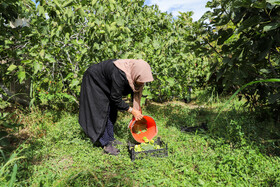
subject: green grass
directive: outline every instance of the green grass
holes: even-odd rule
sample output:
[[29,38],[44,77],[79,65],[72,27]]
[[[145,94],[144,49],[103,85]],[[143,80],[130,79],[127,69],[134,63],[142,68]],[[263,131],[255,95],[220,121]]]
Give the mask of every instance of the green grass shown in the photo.
[[[280,175],[279,142],[279,125],[271,121],[262,121],[258,119],[257,114],[249,113],[245,110],[228,110],[222,113],[218,119],[214,121],[218,110],[214,107],[220,105],[210,105],[213,107],[198,108],[182,103],[167,103],[162,105],[151,103],[143,109],[144,114],[151,116],[155,119],[159,130],[158,137],[168,143],[169,156],[162,158],[147,158],[132,162],[126,146],[119,146],[121,152],[117,157],[104,154],[102,148],[93,146],[89,139],[84,135],[78,123],[78,115],[64,112],[38,111],[33,111],[27,114],[21,114],[23,126],[19,131],[14,131],[13,143],[14,150],[10,148],[2,149],[7,158],[12,153],[17,154],[18,160],[13,159],[5,175],[0,173],[0,184],[8,185],[10,180],[14,180],[14,186],[226,186],[275,186],[280,185]],[[119,113],[119,117],[115,128],[116,138],[124,143],[133,140],[127,127],[131,117],[124,113]],[[200,130],[195,132],[181,132],[181,126],[196,126],[203,122],[208,122],[209,131]],[[12,171],[15,163],[17,166],[16,179],[12,178],[16,173]],[[19,138],[25,134],[25,139]],[[1,156],[1,163],[5,159]]]

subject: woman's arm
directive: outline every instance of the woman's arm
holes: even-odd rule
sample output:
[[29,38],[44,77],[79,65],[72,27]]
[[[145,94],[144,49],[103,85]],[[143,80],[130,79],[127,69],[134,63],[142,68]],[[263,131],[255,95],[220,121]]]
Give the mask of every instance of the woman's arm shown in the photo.
[[[129,106],[122,98],[122,94],[125,88],[126,88],[127,80],[118,73],[120,72],[113,72],[112,77],[112,81],[110,95],[110,99],[115,105],[119,110],[124,110],[129,112],[133,115],[136,120],[141,120],[143,117],[142,112],[139,110],[138,109],[129,107]],[[136,97],[134,96],[139,94],[133,94],[133,97]]]
[[118,86],[114,85],[111,90],[111,99],[115,104],[119,110],[127,110],[128,112],[132,114],[137,121],[142,119],[143,117],[142,112],[134,108],[131,107],[130,108],[128,104],[123,101],[121,93],[122,88]]
[[122,99],[122,94],[124,87],[123,83],[118,83],[117,81],[113,80],[111,90],[110,96],[110,100],[114,103],[118,110],[128,111],[127,110],[129,109],[129,105]]
[[143,117],[142,113],[140,113],[142,112],[138,110],[131,107],[129,107],[128,112],[129,112],[133,115],[136,120],[137,121],[142,119]]

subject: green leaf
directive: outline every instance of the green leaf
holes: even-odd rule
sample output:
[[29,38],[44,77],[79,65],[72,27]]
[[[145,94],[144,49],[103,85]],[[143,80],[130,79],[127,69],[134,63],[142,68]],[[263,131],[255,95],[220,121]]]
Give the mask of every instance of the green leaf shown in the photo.
[[153,46],[156,50],[157,49],[160,47],[160,43],[156,40],[154,40],[153,42]]
[[59,37],[62,30],[62,26],[61,25],[57,27],[59,28],[57,29],[55,34],[56,34],[57,37]]
[[34,73],[32,74],[37,74],[37,72],[41,70],[43,66],[39,63],[38,62],[34,62],[33,65],[34,69]]
[[52,38],[55,34],[55,30],[54,28],[51,32],[51,36]]
[[57,7],[57,8],[61,10],[61,7],[58,1],[57,0],[53,0],[53,1]]
[[22,60],[21,63],[26,65],[27,64],[31,63],[33,61],[29,60]]
[[145,95],[149,95],[150,93],[148,90],[144,89],[142,94]]
[[34,98],[31,99],[29,105],[30,108],[34,107],[34,104],[36,100],[35,96]]
[[17,170],[18,170],[17,164],[14,164],[13,170],[11,178],[9,182],[9,187],[15,186],[14,185],[14,183],[16,179]]
[[12,64],[12,66],[11,64],[7,70],[8,71],[10,72],[16,69],[18,67],[16,65]]
[[224,42],[230,38],[233,34],[233,29],[229,28],[231,29],[224,30],[220,29],[222,30],[219,30],[218,35],[219,33],[219,38],[217,44],[220,45],[224,44]]
[[66,80],[73,77],[74,75],[75,74],[71,72],[63,79]]
[[99,43],[94,43],[93,48],[94,49],[99,50],[100,48]]
[[45,54],[45,50],[42,49],[39,53],[40,57],[42,57],[43,58]]
[[148,44],[150,42],[150,38],[147,36],[146,36],[143,41],[143,43]]
[[124,26],[125,22],[123,19],[117,19],[116,21],[117,25],[121,27]]
[[79,7],[78,12],[82,17],[86,17],[86,14],[82,8],[80,8]]
[[146,85],[145,87],[142,94],[145,96],[147,96],[148,99],[152,99],[152,94],[148,87]]
[[86,53],[87,53],[88,49],[87,48],[83,48],[81,51],[81,53],[82,55]]
[[117,46],[115,44],[112,48],[113,51],[116,52],[117,52]]
[[175,83],[175,79],[173,78],[168,78],[167,80],[170,86],[173,86]]
[[269,69],[260,69],[260,73],[261,72],[265,74],[270,74],[271,72],[271,70]]
[[69,40],[70,36],[71,35],[67,32],[65,35],[65,41]]
[[45,57],[49,62],[56,62],[54,58],[49,54],[46,54]]
[[76,79],[73,79],[71,82],[70,87],[73,87],[78,85],[79,83],[80,82]]
[[18,74],[18,78],[20,83],[22,83],[23,79],[24,81],[26,77],[26,75],[25,71],[19,71]]
[[267,0],[265,1],[273,5],[280,5],[280,0]]
[[47,45],[48,41],[49,41],[48,38],[45,38],[41,40],[41,42],[43,46]]
[[263,28],[264,33],[265,32],[266,32],[277,29],[279,26],[280,28],[280,24],[278,23],[271,23],[267,25]]
[[49,79],[48,78],[44,78],[43,81],[44,83],[48,83],[49,81]]
[[44,8],[42,6],[38,5],[39,16],[45,16]]
[[91,5],[94,6],[96,4],[97,0],[92,0]]
[[153,150],[155,149],[153,145],[149,144],[141,144],[141,147],[144,151]]
[[8,39],[9,40],[5,40],[5,45],[7,45],[10,46],[8,45],[15,43],[13,41]]
[[260,20],[260,16],[258,15],[250,17],[249,18],[242,22],[238,30],[240,32],[248,28],[256,25],[259,24]]
[[115,0],[109,0],[110,5],[111,4],[115,4],[116,3]]
[[264,8],[266,8],[266,2],[264,1],[257,1],[253,3],[253,7],[261,9]]
[[70,1],[67,1],[61,6],[65,8],[66,7],[70,6],[74,4],[73,0],[68,0]]
[[65,13],[66,13],[66,15],[70,18],[72,18],[74,14],[72,10],[69,8],[68,8]]

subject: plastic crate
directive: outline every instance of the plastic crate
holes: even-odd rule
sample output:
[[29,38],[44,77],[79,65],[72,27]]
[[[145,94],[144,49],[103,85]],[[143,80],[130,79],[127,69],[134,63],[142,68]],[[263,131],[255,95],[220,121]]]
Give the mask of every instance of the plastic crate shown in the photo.
[[160,140],[160,137],[158,137],[154,144],[158,145],[162,148],[159,149],[151,150],[142,151],[138,152],[135,151],[135,144],[129,142],[128,145],[128,149],[130,153],[131,159],[133,162],[136,159],[141,159],[149,157],[167,157],[168,155],[168,147],[167,143],[164,142]]

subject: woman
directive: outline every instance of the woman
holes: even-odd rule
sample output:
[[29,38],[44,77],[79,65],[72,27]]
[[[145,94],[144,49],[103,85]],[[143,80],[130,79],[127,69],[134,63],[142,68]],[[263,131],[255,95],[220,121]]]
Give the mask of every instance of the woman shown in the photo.
[[[121,59],[117,60],[109,60],[96,64],[95,64],[88,68],[84,75],[81,87],[79,117],[79,122],[84,131],[89,137],[93,143],[98,142],[103,146],[106,153],[113,155],[117,155],[120,151],[113,145],[121,143],[115,140],[114,136],[113,125],[116,121],[118,110],[130,112],[134,116],[136,120],[141,120],[143,117],[141,110],[140,104],[144,83],[153,81],[153,78],[151,68],[148,63],[142,60],[128,59]],[[123,101],[122,97],[129,94],[132,94],[133,98],[133,108]]]

